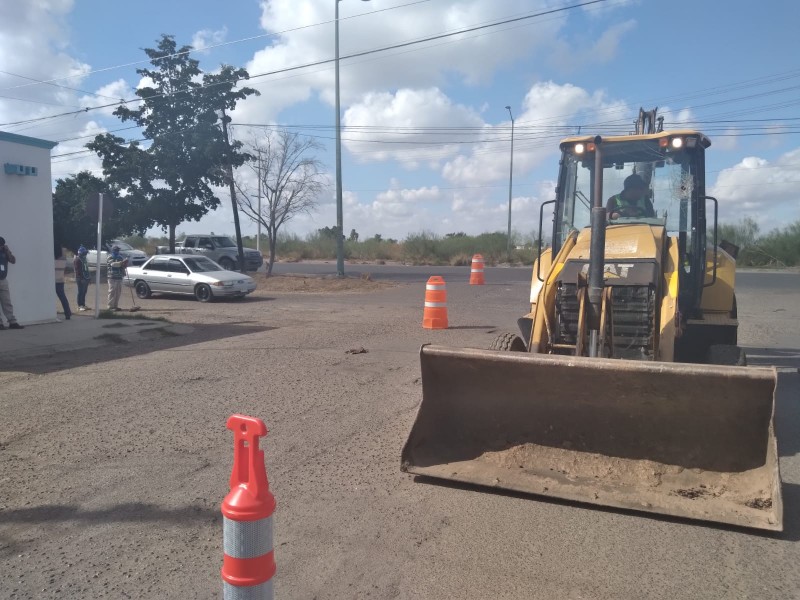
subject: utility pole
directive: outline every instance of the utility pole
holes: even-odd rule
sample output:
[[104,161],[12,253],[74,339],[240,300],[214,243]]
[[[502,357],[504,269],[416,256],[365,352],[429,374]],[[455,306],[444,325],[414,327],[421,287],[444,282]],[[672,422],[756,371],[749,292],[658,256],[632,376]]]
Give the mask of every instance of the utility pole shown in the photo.
[[227,163],[226,168],[233,213],[238,254],[239,271],[245,273],[245,267],[243,247],[240,224],[233,177],[231,150],[227,126],[228,122],[228,118],[224,107],[222,109],[222,128],[224,141],[227,151]]

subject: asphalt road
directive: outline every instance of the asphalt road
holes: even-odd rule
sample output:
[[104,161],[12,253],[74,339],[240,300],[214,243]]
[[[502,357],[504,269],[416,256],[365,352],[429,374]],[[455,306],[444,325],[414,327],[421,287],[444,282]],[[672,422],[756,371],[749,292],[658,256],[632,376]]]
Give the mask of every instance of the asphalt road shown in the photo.
[[[469,281],[471,267],[386,265],[366,264],[346,264],[345,271],[348,276],[361,276],[369,273],[375,280],[389,280],[405,282],[418,282],[425,281],[432,275],[440,275],[447,281]],[[751,290],[761,288],[768,290],[800,290],[800,271],[739,270],[737,274],[737,287],[743,290]],[[275,263],[273,270],[274,274],[336,275],[336,263],[331,261],[321,262]],[[485,279],[488,284],[530,283],[532,274],[531,267],[487,267],[485,269]]]
[[[783,480],[785,532],[773,534],[446,485],[421,482],[399,471],[399,454],[421,398],[418,349],[423,342],[484,348],[499,331],[512,330],[528,299],[526,270],[488,269],[486,286],[469,286],[454,274],[448,280],[449,330],[431,331],[420,328],[424,281],[432,271],[421,269],[405,274],[414,281],[363,293],[297,294],[270,292],[267,282],[248,300],[204,305],[190,300],[154,299],[142,302],[144,316],[163,316],[192,325],[195,333],[1,364],[0,373],[0,598],[219,598],[222,533],[218,504],[227,492],[233,442],[223,423],[231,413],[242,412],[263,418],[270,430],[264,446],[271,487],[276,497],[276,597],[308,599],[591,599],[800,598],[800,375],[800,299],[794,279],[770,273],[739,277],[740,339],[754,363],[780,366],[776,425]],[[363,347],[367,353],[346,354]]]

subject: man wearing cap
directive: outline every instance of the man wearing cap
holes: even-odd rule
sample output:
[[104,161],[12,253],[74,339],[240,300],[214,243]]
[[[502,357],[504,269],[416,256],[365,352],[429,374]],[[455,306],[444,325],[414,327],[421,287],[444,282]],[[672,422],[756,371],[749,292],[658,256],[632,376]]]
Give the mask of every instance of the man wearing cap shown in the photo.
[[[8,265],[16,263],[16,258],[8,247],[4,238],[0,235],[0,308],[8,323],[8,329],[20,329],[25,328],[17,322],[13,312],[13,306],[11,300],[8,279]],[[0,330],[5,328],[0,317]]]
[[73,259],[73,267],[78,291],[77,294],[78,311],[86,311],[86,297],[91,277],[87,260],[88,251],[82,244]]
[[108,310],[119,311],[118,305],[121,294],[123,279],[128,262],[127,258],[122,257],[119,246],[112,246],[112,252],[107,261],[108,295]]
[[647,196],[648,188],[641,176],[637,174],[632,174],[624,180],[624,190],[608,199],[606,210],[610,220],[614,220],[621,217],[638,218],[651,218],[656,216],[653,206]]

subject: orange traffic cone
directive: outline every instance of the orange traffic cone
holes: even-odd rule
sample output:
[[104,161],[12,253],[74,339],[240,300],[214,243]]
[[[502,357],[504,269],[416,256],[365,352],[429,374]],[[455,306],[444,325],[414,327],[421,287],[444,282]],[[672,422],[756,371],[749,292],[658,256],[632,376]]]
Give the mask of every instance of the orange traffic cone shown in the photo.
[[423,321],[423,328],[430,329],[448,329],[448,319],[446,303],[447,294],[445,280],[439,276],[431,276],[426,285]]
[[475,254],[472,259],[470,279],[470,285],[485,285],[484,274],[484,260],[483,256],[479,254]]
[[223,516],[223,566],[221,571],[225,598],[248,598],[263,600],[273,600],[273,577],[276,571],[273,549],[273,514],[276,504],[275,499],[270,491],[265,468],[263,451],[259,447],[259,439],[267,434],[267,429],[261,419],[235,414],[227,420],[227,428],[233,431],[235,440],[233,469],[230,480],[230,491],[223,501],[221,508]]

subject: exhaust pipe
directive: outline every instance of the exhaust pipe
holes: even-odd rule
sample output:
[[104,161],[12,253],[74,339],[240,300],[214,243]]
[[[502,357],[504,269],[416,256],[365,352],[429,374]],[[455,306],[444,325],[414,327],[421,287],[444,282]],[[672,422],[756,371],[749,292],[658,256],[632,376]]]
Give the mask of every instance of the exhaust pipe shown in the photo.
[[594,202],[591,212],[591,235],[588,280],[588,299],[589,303],[588,326],[590,332],[589,349],[589,357],[599,357],[599,337],[602,297],[604,286],[604,261],[605,237],[607,218],[606,209],[603,203],[603,166],[601,145],[603,140],[599,135],[594,138],[595,150],[595,165],[593,175]]

